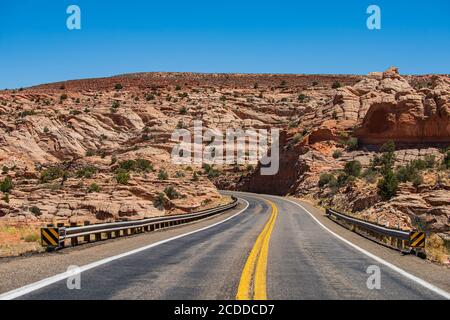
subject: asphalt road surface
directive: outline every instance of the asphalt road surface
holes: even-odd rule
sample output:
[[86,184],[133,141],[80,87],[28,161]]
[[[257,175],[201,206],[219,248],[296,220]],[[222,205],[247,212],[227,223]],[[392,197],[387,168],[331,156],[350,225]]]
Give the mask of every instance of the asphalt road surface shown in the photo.
[[439,294],[357,250],[325,230],[302,207],[279,197],[232,192],[250,204],[247,209],[227,221],[209,228],[109,262],[82,272],[80,276],[81,289],[68,289],[66,278],[18,297],[18,299],[444,299]]

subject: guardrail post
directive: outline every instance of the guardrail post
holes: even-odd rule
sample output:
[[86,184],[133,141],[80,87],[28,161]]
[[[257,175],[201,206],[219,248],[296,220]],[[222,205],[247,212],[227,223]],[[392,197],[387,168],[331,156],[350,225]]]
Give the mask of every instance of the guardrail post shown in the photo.
[[[77,237],[73,237],[72,239],[71,237],[71,245],[74,246],[78,245],[78,239]],[[70,223],[71,228],[72,227],[76,227],[77,225],[77,223]]]
[[[84,236],[84,241],[86,242],[90,242],[91,240],[91,238],[89,234]],[[84,226],[86,226],[90,225],[90,221],[84,221]]]
[[[60,247],[63,248],[65,247],[65,240],[61,241],[60,242]],[[64,227],[64,223],[57,223],[57,227],[60,228]]]

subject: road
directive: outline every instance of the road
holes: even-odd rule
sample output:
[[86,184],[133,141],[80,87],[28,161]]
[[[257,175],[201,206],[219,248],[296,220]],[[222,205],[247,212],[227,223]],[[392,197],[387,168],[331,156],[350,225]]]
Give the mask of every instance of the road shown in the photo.
[[[328,232],[301,207],[281,197],[234,193],[244,202],[249,202],[246,209],[224,222],[211,227],[108,262],[81,272],[81,290],[69,290],[65,278],[17,297],[19,299],[301,299],[443,299],[444,297],[384,264],[361,252]],[[368,289],[367,282],[372,273],[367,273],[368,268],[380,268],[380,288]]]

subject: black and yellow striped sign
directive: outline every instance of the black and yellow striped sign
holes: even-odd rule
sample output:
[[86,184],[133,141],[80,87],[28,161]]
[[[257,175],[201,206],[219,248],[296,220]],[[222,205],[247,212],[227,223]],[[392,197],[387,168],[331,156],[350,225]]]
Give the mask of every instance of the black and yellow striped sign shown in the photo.
[[45,246],[52,246],[56,247],[59,246],[59,229],[57,228],[48,227],[46,228],[41,228],[41,237],[42,245]]
[[411,231],[410,234],[409,239],[410,247],[414,247],[412,248],[419,247],[425,247],[425,239],[426,237],[424,232],[415,231]]

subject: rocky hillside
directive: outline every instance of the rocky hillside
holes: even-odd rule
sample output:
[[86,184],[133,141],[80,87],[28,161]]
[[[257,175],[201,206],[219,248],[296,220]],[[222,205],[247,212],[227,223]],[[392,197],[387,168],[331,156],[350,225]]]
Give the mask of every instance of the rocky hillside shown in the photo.
[[[279,75],[167,73],[137,73],[108,78],[77,80],[42,85],[30,88],[0,91],[0,180],[1,186],[0,221],[27,222],[134,219],[149,216],[185,212],[222,201],[215,187],[270,193],[299,195],[333,206],[362,218],[407,229],[418,226],[448,237],[450,224],[450,188],[446,149],[450,143],[450,79],[447,75],[401,76],[394,67],[382,73],[372,73],[366,76],[338,75]],[[219,130],[230,128],[281,128],[280,172],[273,176],[261,176],[254,165],[215,166],[203,168],[198,165],[174,165],[169,156],[175,142],[171,140],[171,133],[178,128],[192,129],[194,120],[203,120],[203,126]],[[384,177],[384,164],[390,156],[393,160],[389,167],[398,180],[398,186],[388,198],[380,195],[378,184]],[[395,150],[380,149],[389,141],[395,142]]]
[[238,179],[236,184],[229,187],[259,192],[296,195],[309,198],[322,204],[330,206],[364,219],[385,225],[407,229],[416,228],[436,233],[448,242],[450,238],[450,143],[450,78],[445,76],[402,77],[396,68],[392,68],[383,73],[372,73],[357,83],[334,90],[328,100],[320,104],[321,98],[312,91],[305,92],[307,104],[303,110],[297,114],[281,137],[282,145],[280,171],[276,176],[259,176],[258,169]]

